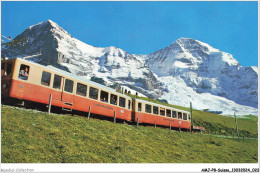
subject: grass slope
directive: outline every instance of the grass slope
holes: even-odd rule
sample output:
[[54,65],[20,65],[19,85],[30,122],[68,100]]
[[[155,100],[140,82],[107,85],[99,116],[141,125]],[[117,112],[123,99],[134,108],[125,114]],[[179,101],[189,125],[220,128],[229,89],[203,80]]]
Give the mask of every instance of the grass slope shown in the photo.
[[[139,126],[138,128],[132,125],[115,123],[109,121],[96,119],[87,119],[86,117],[65,115],[48,114],[41,112],[8,106],[2,106],[2,116],[1,120],[2,126],[1,133],[2,137],[1,141],[2,147],[1,155],[2,163],[256,163],[258,160],[258,141],[253,139],[243,140],[237,140],[222,138],[196,133],[169,131],[170,129]],[[244,121],[252,122],[249,119]]]

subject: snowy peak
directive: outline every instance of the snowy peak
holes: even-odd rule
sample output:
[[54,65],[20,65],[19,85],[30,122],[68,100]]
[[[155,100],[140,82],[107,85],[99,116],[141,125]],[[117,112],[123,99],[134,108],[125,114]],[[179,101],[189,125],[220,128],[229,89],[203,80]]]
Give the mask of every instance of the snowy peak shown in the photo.
[[175,41],[172,45],[175,44],[179,44],[181,48],[185,51],[194,52],[202,51],[209,54],[209,53],[214,52],[220,52],[220,50],[216,49],[209,45],[200,41],[190,38],[179,38],[179,39]]
[[51,20],[46,20],[48,21],[41,22],[35,25],[29,26],[27,30],[30,30],[41,29],[41,31],[45,31],[47,30],[51,31],[53,29],[59,30],[65,33],[70,34],[62,28],[57,24]]
[[39,28],[40,28],[44,27],[48,25],[54,27],[59,27],[56,23],[51,20],[46,20],[48,21],[44,21],[39,23],[35,25],[29,26],[28,29]]
[[[180,38],[170,45],[170,46],[160,50],[147,56],[147,63],[150,69],[157,75],[162,78],[170,76],[183,80],[187,86],[192,88],[198,93],[208,93],[229,99],[241,104],[250,106],[257,107],[257,77],[258,73],[256,73],[258,67],[243,67],[235,60],[231,54],[223,52],[218,49],[216,49],[209,45],[200,41],[189,38]],[[239,93],[245,95],[241,98]]]
[[[239,66],[238,60],[235,60],[231,54],[223,52],[218,49],[216,49],[209,45],[200,41],[189,38],[180,38],[171,44],[170,46],[148,55],[147,60],[149,66],[154,72],[160,76],[164,76],[170,74],[175,73],[177,68],[180,69],[176,71],[187,69],[194,70],[202,69],[206,72],[210,71],[219,74],[229,66]],[[163,68],[163,66],[167,66],[167,68]]]
[[44,33],[46,34],[50,34],[54,36],[58,39],[61,39],[63,34],[67,35],[71,38],[73,37],[66,31],[57,24],[51,20],[46,20],[48,21],[41,22],[35,25],[33,25],[29,27],[28,28],[25,32],[29,32],[30,34],[30,32],[35,33],[35,32],[41,34],[39,33],[44,34]]
[[29,38],[29,41],[23,46],[19,45],[19,44],[11,47],[16,53],[12,53],[9,51],[4,52],[5,56],[12,58],[21,57],[27,56],[35,53],[41,51],[42,55],[31,60],[37,62],[44,64],[57,64],[57,59],[53,58],[58,56],[56,50],[58,47],[58,42],[55,36],[56,35],[62,35],[59,33],[66,33],[67,36],[69,34],[55,23],[50,20],[47,21],[38,23],[29,27],[23,32],[14,39],[20,39]]
[[[222,52],[221,50],[214,48],[208,44],[191,38],[181,38],[177,40],[170,46],[170,47],[174,48],[178,46],[175,45],[178,45],[182,52],[190,55],[199,60],[210,61],[210,60],[217,61],[224,61],[218,63],[223,65],[223,62],[227,64],[230,66],[237,65],[239,65],[238,61],[234,59],[232,55],[228,53]],[[216,56],[218,57],[216,60]]]

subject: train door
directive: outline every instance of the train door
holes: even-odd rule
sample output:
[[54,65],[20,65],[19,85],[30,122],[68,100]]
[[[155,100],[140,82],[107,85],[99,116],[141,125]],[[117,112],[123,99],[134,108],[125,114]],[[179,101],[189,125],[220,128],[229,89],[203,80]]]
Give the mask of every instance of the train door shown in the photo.
[[137,111],[137,105],[135,104],[139,103],[137,101],[133,99],[132,102],[132,122],[136,122],[138,112]]
[[62,88],[61,99],[64,103],[65,104],[71,106],[73,105],[73,93],[74,85],[74,81],[71,80],[66,78],[63,78],[63,84]]
[[52,98],[56,100],[60,100],[58,101],[62,100],[62,94],[63,86],[63,82],[64,78],[56,74],[54,74],[53,87]]

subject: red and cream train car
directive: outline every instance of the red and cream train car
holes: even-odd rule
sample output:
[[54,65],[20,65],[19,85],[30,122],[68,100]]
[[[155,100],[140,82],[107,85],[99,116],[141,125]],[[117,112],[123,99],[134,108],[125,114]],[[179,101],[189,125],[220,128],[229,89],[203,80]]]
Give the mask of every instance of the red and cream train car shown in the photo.
[[1,68],[2,83],[1,87],[2,95],[2,99],[11,98],[22,100],[26,100],[45,104],[49,103],[50,94],[52,94],[52,105],[68,109],[89,112],[89,108],[91,109],[91,113],[98,114],[106,116],[113,117],[115,112],[117,118],[124,120],[131,121],[132,105],[132,98],[117,92],[113,89],[104,86],[94,82],[89,81],[59,69],[52,67],[40,65],[23,59],[11,59],[6,61],[1,61]]
[[145,123],[150,124],[155,124],[164,126],[168,126],[178,128],[190,129],[191,127],[190,113],[189,112],[170,107],[150,102],[138,99],[134,99],[133,102],[133,118],[135,122]]
[[180,110],[162,105],[138,99],[133,99],[130,97],[120,93],[115,90],[97,83],[86,80],[80,77],[64,71],[51,66],[45,66],[25,60],[16,58],[4,61],[1,62],[1,75],[2,83],[1,87],[2,95],[2,99],[10,99],[10,98],[40,103],[47,105],[49,102],[50,95],[52,95],[52,105],[55,106],[72,110],[76,110],[84,112],[89,112],[110,117],[114,117],[114,113],[116,114],[116,118],[124,120],[142,123],[155,124],[164,126],[168,126],[185,129],[191,129],[190,113],[186,111]]

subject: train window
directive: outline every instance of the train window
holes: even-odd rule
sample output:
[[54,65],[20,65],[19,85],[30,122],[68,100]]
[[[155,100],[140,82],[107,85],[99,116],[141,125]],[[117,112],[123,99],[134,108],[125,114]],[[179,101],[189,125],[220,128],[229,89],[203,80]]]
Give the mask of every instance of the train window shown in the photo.
[[72,80],[66,79],[65,84],[64,91],[72,93],[73,92],[73,88],[74,82]]
[[188,121],[191,121],[191,118],[189,113],[188,116]]
[[121,107],[125,107],[126,103],[126,99],[122,97],[119,97],[119,106]]
[[95,99],[97,100],[98,98],[98,89],[91,87],[90,86],[89,96],[90,98]]
[[171,117],[171,110],[167,109],[166,108],[166,113],[167,117]]
[[128,100],[128,109],[131,109],[131,102],[132,101]]
[[160,115],[165,116],[165,108],[160,108]]
[[183,119],[186,120],[187,120],[187,114],[185,113],[183,113]]
[[11,62],[7,64],[6,73],[6,75],[10,75],[12,71],[12,69],[13,63]]
[[1,63],[1,75],[2,77],[5,73],[5,63]]
[[172,118],[176,118],[177,116],[176,111],[172,111]]
[[100,100],[104,102],[108,102],[108,92],[102,91],[101,90]]
[[154,106],[153,107],[153,114],[159,115],[158,114],[158,107]]
[[151,105],[146,104],[145,107],[145,112],[150,113],[151,113]]
[[50,85],[51,73],[44,71],[42,73],[41,84],[44,85],[49,86]]
[[178,119],[182,119],[182,112],[178,112]]
[[23,80],[27,80],[29,75],[30,67],[26,65],[22,64],[21,64],[18,78],[19,78]]
[[117,105],[117,95],[111,94],[110,101],[111,104]]
[[61,78],[62,80],[61,76],[55,74],[54,77],[53,88],[56,89],[60,89],[61,83]]
[[87,86],[83,84],[79,83],[77,83],[77,89],[76,94],[83,96],[86,96],[87,92]]
[[140,111],[141,113],[142,109],[142,103],[138,103],[138,111]]

